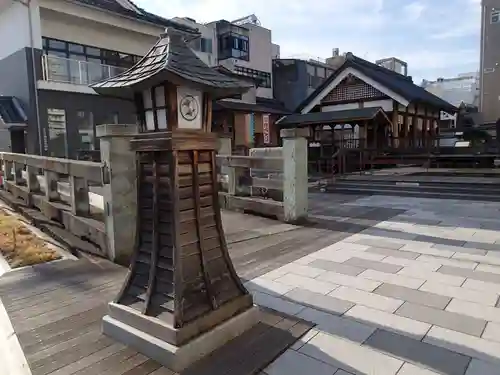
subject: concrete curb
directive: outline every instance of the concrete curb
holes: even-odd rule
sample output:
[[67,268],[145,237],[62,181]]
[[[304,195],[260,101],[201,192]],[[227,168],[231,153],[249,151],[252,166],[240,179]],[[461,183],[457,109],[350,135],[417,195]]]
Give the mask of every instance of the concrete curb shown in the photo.
[[[32,374],[25,356],[6,310],[0,298],[0,362],[2,365],[2,375],[32,375]],[[6,260],[0,255],[0,276],[11,270]]]
[[[0,298],[0,353],[1,375],[32,375],[31,371],[7,312]],[[16,218],[32,232],[46,242],[48,247],[58,252],[62,256],[60,260],[69,259],[77,259],[62,247],[64,246],[57,243],[47,235],[31,225],[22,217],[13,211],[6,205],[2,203],[0,207],[5,213]],[[13,270],[3,256],[0,253],[0,277],[7,272],[15,272],[26,267],[21,267]]]

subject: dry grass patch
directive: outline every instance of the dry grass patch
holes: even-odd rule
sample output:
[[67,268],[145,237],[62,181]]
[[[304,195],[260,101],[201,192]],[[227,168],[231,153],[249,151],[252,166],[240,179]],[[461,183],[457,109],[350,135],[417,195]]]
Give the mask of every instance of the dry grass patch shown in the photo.
[[26,266],[52,261],[60,258],[59,253],[47,246],[46,242],[28,229],[19,219],[0,210],[0,252],[12,268],[16,268]]

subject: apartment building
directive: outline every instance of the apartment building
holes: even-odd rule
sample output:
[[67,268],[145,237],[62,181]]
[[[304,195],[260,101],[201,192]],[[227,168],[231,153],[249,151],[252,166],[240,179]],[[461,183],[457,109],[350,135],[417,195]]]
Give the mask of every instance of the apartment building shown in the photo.
[[279,117],[288,112],[281,103],[273,98],[272,60],[274,56],[279,56],[279,46],[272,43],[272,31],[264,27],[254,14],[232,21],[220,20],[198,25],[198,30],[212,29],[215,36],[214,51],[216,51],[216,64],[219,71],[231,74],[254,83],[254,88],[244,95],[219,101],[214,106],[213,125],[215,129],[232,137],[236,148],[246,148],[256,146],[275,145],[279,142],[278,130],[273,124]]
[[217,41],[217,34],[215,28],[213,27],[198,23],[194,19],[187,17],[173,17],[172,21],[190,28],[198,30],[200,34],[200,38],[193,39],[190,43],[190,46],[200,59],[205,62],[209,66],[218,66]]
[[[458,108],[462,104],[468,107],[478,107],[479,101],[479,94],[480,90],[479,83],[479,72],[460,73],[458,76],[449,78],[439,78],[434,81],[423,80],[421,86],[425,88],[426,90],[447,101]],[[443,128],[455,128],[457,125],[457,113],[453,114],[442,112],[440,115],[440,126]]]
[[290,59],[275,59],[273,62],[273,73],[274,95],[277,100],[281,101],[288,110],[293,111],[329,77],[335,70],[335,68],[319,61],[312,60]]
[[383,67],[390,70],[398,73],[402,75],[407,76],[408,74],[408,64],[404,61],[394,57],[388,57],[390,58],[386,58],[380,59],[375,61],[375,64]]
[[21,104],[26,114],[25,148],[28,153],[39,153],[52,156],[76,158],[82,153],[94,150],[99,146],[95,134],[95,126],[104,123],[135,123],[134,105],[121,99],[99,97],[88,85],[117,74],[130,67],[146,53],[166,27],[173,26],[192,32],[197,31],[185,25],[153,15],[138,7],[128,0],[1,0],[0,5],[0,37],[2,48],[0,52],[0,95],[15,97]]
[[500,38],[500,0],[482,0],[481,5],[481,35],[480,58],[480,87],[479,108],[485,122],[490,123],[496,122],[500,115],[500,46],[499,42]]

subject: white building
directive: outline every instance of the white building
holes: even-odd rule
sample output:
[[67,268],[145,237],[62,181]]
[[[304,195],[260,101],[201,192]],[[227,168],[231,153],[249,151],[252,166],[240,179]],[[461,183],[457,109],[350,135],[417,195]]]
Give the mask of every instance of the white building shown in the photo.
[[198,57],[210,66],[215,66],[218,64],[217,55],[217,36],[215,28],[202,24],[197,23],[194,19],[186,17],[174,17],[172,21],[197,29],[201,35],[201,37],[196,39],[191,42],[191,47],[196,53]]
[[93,151],[100,145],[95,136],[95,126],[104,123],[132,123],[136,121],[133,105],[118,99],[100,97],[87,85],[117,74],[132,66],[152,47],[166,27],[173,26],[194,32],[189,28],[147,12],[128,0],[0,0],[0,95],[15,97],[21,104],[27,116],[26,147],[27,153],[39,153],[62,157],[78,157],[80,151]]
[[438,96],[456,106],[458,106],[463,102],[470,105],[478,106],[479,90],[479,72],[471,72],[460,74],[456,77],[448,78],[439,78],[434,81],[423,80],[422,85],[426,90]]
[[[479,84],[479,72],[471,72],[460,74],[456,77],[448,78],[439,78],[434,81],[423,80],[421,86],[425,88],[426,90],[458,107],[462,102],[467,105],[478,106],[480,89]],[[457,114],[451,115],[442,111],[440,115],[440,121],[449,123],[451,127],[456,127]]]
[[396,72],[405,76],[407,76],[408,70],[408,66],[406,62],[397,58],[393,57],[389,57],[391,58],[387,58],[376,60],[375,64]]
[[257,90],[257,96],[263,98],[273,98],[272,81],[272,64],[273,56],[279,54],[279,46],[272,43],[272,34],[270,30],[262,26],[255,15],[251,15],[231,22],[224,20],[215,21],[205,24],[204,26],[213,28],[217,36],[217,52],[218,63],[228,69],[238,74],[254,78],[259,79],[261,83]]

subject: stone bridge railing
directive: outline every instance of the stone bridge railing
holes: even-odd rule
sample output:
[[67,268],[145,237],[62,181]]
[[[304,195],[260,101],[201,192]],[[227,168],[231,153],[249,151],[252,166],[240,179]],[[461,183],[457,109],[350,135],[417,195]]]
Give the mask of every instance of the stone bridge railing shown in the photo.
[[250,149],[250,156],[230,155],[230,138],[221,139],[221,148],[217,157],[220,181],[219,198],[223,208],[257,213],[277,218],[286,222],[296,222],[307,216],[308,185],[307,164],[307,143],[305,129],[282,129],[283,146],[279,147]]
[[[102,125],[97,128],[97,134],[100,138],[101,162],[80,161],[23,154],[0,153],[0,160],[3,172],[3,187],[0,191],[0,197],[15,207],[37,225],[59,238],[61,230],[90,245],[83,249],[127,265],[135,243],[136,221],[136,158],[129,146],[130,139],[137,132],[134,125]],[[219,180],[222,188],[219,197],[223,208],[249,211],[272,216],[288,222],[297,221],[307,215],[307,142],[299,130],[283,132],[283,147],[274,151],[279,157],[239,156],[227,155],[231,147],[227,139],[221,139],[221,146],[217,160],[220,170]]]

